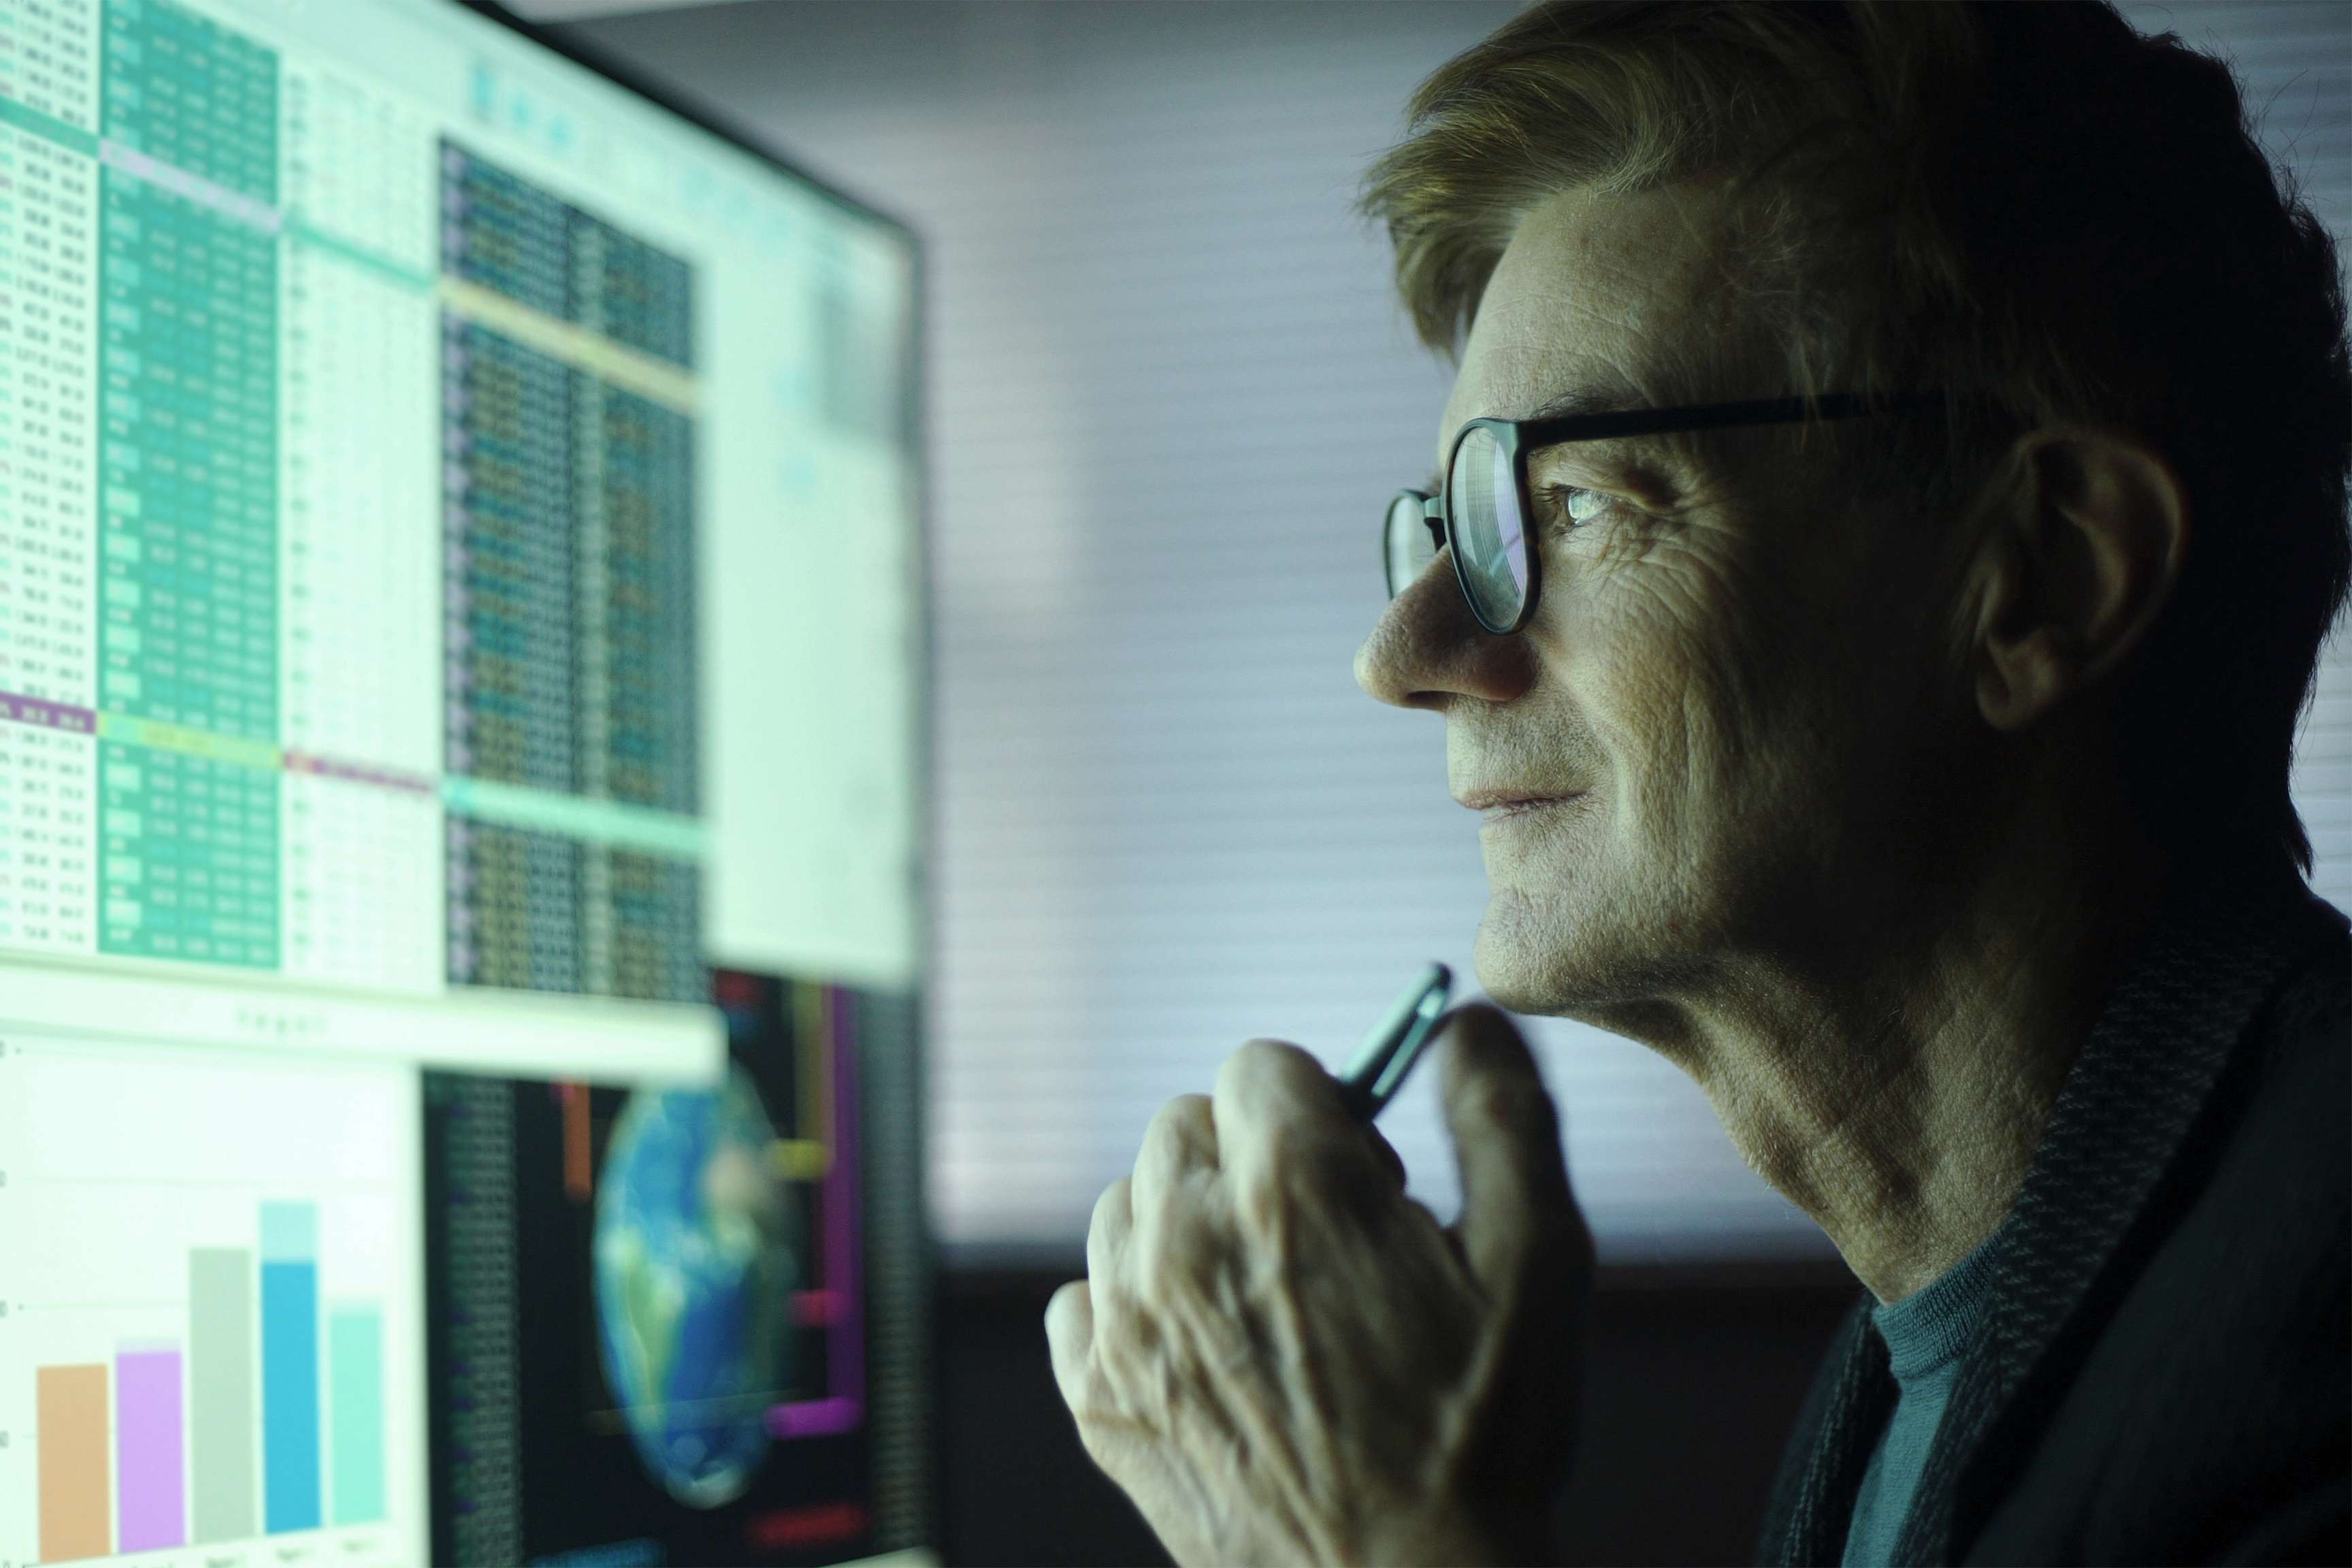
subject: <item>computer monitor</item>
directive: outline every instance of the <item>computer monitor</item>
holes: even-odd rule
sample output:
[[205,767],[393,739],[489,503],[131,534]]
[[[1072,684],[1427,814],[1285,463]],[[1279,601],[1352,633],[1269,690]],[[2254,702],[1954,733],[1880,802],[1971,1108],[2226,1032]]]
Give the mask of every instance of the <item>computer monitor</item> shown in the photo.
[[837,1562],[929,1542],[919,1087],[924,659],[916,415],[918,247],[905,227],[495,12],[453,0],[11,0],[0,12],[0,1563]]

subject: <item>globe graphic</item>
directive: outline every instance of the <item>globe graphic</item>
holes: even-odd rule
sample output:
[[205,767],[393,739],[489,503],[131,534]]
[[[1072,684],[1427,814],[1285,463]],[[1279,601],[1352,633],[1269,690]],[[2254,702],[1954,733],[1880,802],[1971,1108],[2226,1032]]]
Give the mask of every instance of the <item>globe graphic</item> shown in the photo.
[[769,1443],[763,1415],[786,1385],[792,1370],[791,1295],[801,1279],[794,1208],[770,1157],[776,1137],[751,1080],[738,1065],[719,1089],[640,1089],[625,1102],[609,1141],[596,1196],[593,1253],[602,1364],[646,1470],[682,1504],[715,1508],[742,1494],[760,1467]]

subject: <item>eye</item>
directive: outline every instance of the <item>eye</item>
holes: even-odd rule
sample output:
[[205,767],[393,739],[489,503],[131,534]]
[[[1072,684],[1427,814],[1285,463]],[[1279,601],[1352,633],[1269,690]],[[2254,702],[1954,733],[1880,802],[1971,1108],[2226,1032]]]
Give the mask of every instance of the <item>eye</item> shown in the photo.
[[1580,526],[1600,515],[1616,499],[1603,492],[1575,486],[1553,485],[1543,489],[1549,510],[1568,527]]

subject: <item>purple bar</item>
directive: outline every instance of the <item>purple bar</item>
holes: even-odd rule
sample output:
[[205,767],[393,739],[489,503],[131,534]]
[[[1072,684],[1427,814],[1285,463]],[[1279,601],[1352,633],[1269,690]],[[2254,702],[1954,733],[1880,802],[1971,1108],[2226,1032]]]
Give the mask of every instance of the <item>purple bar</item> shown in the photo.
[[181,1545],[186,1541],[184,1482],[182,1352],[176,1348],[117,1352],[117,1470],[119,1478],[118,1551],[122,1552]]
[[766,1413],[766,1426],[772,1437],[789,1438],[856,1431],[862,1420],[862,1405],[856,1399],[835,1397],[772,1406]]
[[21,694],[0,692],[0,721],[10,721],[84,734],[94,734],[96,715],[91,710],[50,702]]
[[856,1058],[856,996],[850,989],[827,987],[828,1048],[834,1056],[834,1147],[821,1197],[823,1211],[824,1286],[803,1296],[824,1299],[829,1317],[829,1397],[772,1406],[766,1414],[767,1430],[775,1438],[802,1437],[857,1430],[863,1419],[864,1371],[862,1263],[857,1230],[860,1205],[857,1187],[859,1092]]
[[349,762],[290,750],[284,754],[285,766],[290,771],[362,783],[394,790],[420,794],[436,794],[436,784],[428,778],[368,763]]
[[862,1405],[864,1378],[862,1247],[859,1244],[860,1200],[856,1179],[861,1159],[859,1134],[860,1100],[857,1070],[856,993],[845,986],[834,989],[835,1005],[829,1009],[835,1060],[835,1149],[825,1193],[828,1285],[846,1297],[834,1325],[829,1358],[833,1393],[854,1407]]

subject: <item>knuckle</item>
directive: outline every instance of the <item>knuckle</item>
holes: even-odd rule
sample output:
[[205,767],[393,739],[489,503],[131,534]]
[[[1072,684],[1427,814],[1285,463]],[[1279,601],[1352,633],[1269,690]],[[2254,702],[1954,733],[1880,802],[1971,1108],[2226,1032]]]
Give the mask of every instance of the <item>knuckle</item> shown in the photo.
[[1139,1291],[1149,1300],[1160,1303],[1202,1294],[1218,1271],[1221,1247],[1213,1227],[1190,1208],[1178,1207],[1152,1230],[1150,1242],[1136,1258],[1136,1278]]
[[1331,1164],[1293,1130],[1276,1125],[1266,1131],[1260,1152],[1236,1194],[1236,1205],[1245,1221],[1265,1231],[1285,1224],[1300,1209],[1318,1206],[1328,1199],[1335,1184]]
[[1131,1180],[1127,1177],[1120,1177],[1108,1185],[1096,1201],[1090,1220],[1090,1232],[1098,1237],[1107,1237],[1129,1215],[1131,1198]]
[[1145,1146],[1173,1153],[1196,1144],[1202,1133],[1212,1126],[1212,1099],[1202,1094],[1184,1094],[1167,1102],[1154,1115],[1145,1133]]
[[1234,1092],[1247,1100],[1276,1092],[1298,1080],[1302,1070],[1321,1071],[1310,1055],[1294,1044],[1268,1038],[1253,1038],[1234,1051],[1220,1068],[1217,1086],[1220,1092]]
[[1125,1299],[1125,1305],[1097,1334],[1093,1348],[1097,1364],[1107,1380],[1114,1383],[1136,1368],[1148,1363],[1160,1351],[1166,1335],[1150,1299],[1132,1291]]

